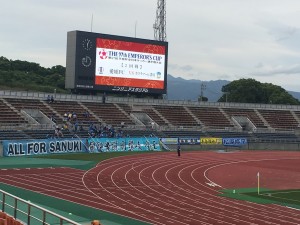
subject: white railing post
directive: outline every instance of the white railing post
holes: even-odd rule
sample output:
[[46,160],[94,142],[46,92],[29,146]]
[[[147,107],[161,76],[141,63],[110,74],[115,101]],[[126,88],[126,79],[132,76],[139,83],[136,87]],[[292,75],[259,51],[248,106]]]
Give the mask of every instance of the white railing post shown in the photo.
[[[0,191],[2,194],[2,211],[5,212],[5,206],[8,205],[9,207],[13,207],[12,206],[7,204],[6,201],[6,196],[8,196],[14,199],[15,202],[14,207],[14,218],[17,219],[17,212],[19,211],[17,207],[18,207],[17,201],[27,204],[27,225],[29,225],[31,224],[31,220],[32,218],[36,219],[44,224],[48,224],[46,222],[46,214],[52,215],[53,216],[59,219],[61,225],[64,223],[62,222],[68,222],[69,224],[76,225],[80,225],[80,224],[67,218],[57,214],[51,211],[25,200],[13,195],[6,192],[0,189]],[[43,215],[42,218],[37,218],[31,215],[32,207],[41,211],[42,211]]]

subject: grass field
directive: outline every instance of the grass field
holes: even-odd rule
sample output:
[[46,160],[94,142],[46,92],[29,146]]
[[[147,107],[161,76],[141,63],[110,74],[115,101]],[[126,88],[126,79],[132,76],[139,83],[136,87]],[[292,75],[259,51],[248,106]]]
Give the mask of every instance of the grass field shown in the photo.
[[237,199],[242,200],[253,202],[261,204],[276,204],[285,206],[295,208],[300,210],[300,190],[279,190],[261,189],[259,195],[257,189],[258,188],[250,188],[246,189],[239,189],[223,190],[221,196]]

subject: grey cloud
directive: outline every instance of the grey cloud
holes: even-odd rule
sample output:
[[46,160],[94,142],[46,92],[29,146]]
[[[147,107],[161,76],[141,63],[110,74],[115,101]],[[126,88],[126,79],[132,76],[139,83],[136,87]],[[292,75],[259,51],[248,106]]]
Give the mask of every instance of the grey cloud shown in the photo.
[[260,21],[258,24],[267,30],[268,34],[272,36],[276,42],[280,44],[289,48],[296,49],[300,50],[299,42],[300,36],[300,27],[293,26],[279,22],[275,21]]
[[169,69],[188,72],[195,70],[194,69],[191,65],[181,65],[183,66],[176,64],[170,64],[168,65]]
[[261,62],[260,62],[254,67],[257,68],[261,68],[265,65]]
[[185,71],[192,71],[193,69],[193,67],[189,65],[186,65],[179,68],[182,70]]
[[284,66],[280,65],[274,66],[270,66],[264,65],[262,64],[258,71],[252,73],[251,75],[266,76],[271,76],[284,74],[287,75],[292,75],[299,74],[300,76],[300,64],[297,64],[289,66]]

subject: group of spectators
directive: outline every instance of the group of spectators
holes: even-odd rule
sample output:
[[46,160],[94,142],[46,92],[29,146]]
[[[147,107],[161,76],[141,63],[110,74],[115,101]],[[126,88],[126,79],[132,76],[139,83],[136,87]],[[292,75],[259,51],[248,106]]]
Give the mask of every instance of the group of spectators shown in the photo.
[[[83,122],[80,122],[77,116],[77,113],[75,112],[67,112],[69,113],[65,113],[63,117],[63,128],[65,129],[74,131],[75,133],[79,131],[84,131],[84,129],[82,123]],[[83,115],[86,120],[85,122],[89,122],[90,120],[90,115],[88,111],[85,111]]]
[[123,130],[122,129],[118,129],[116,130],[113,126],[109,125],[104,125],[104,126],[100,124],[98,126],[92,123],[91,123],[88,130],[88,133],[90,137],[95,138],[107,137],[112,138],[112,137],[116,138],[120,138],[124,136]]
[[[55,129],[53,137],[60,138],[58,137],[63,137],[62,130],[66,130],[70,131],[75,132],[75,133],[79,131],[79,132],[84,131],[83,125],[83,121],[79,121],[77,114],[75,111],[72,112],[68,111],[70,112],[65,112],[63,115],[63,122],[61,126],[60,125],[61,128],[58,127],[58,124]],[[85,124],[86,123],[90,123],[90,115],[89,111],[85,111],[83,114]],[[98,134],[98,129],[90,129],[91,127],[90,125],[89,128],[89,134],[94,133],[94,134]],[[57,124],[57,122],[56,117],[55,119],[55,114],[53,113],[50,118],[50,120]],[[91,126],[93,127],[95,126],[93,125]],[[104,129],[105,131],[108,129]],[[57,131],[59,130],[60,132]],[[91,131],[93,130],[94,132]]]
[[[54,136],[55,138],[59,138],[63,137],[62,129],[63,130],[69,130],[69,131],[73,130],[75,132],[79,131],[83,131],[83,127],[79,122],[77,116],[78,115],[74,112],[65,112],[63,116],[63,123],[61,128],[59,128],[58,124],[55,128],[54,132]],[[56,124],[55,114],[54,114],[50,117],[51,121],[52,121]]]
[[[97,125],[92,122],[91,120],[91,116],[88,110],[86,110],[82,115],[85,121],[79,121],[77,114],[75,111],[69,111],[64,113],[63,116],[63,121],[62,125],[58,125],[54,112],[49,119],[55,123],[55,127],[54,132],[52,135],[48,135],[48,138],[60,138],[64,137],[63,133],[63,129],[64,130],[70,131],[75,133],[84,131],[83,124],[90,124],[86,126],[88,126],[88,130],[87,132],[89,136],[94,138],[107,137],[116,137],[114,138],[124,137],[123,129],[125,125],[124,121],[121,124],[121,128],[117,129],[116,129],[111,125],[102,125],[101,123]],[[47,101],[50,103],[54,102],[53,96],[48,95]]]
[[50,103],[54,103],[54,99],[53,95],[50,96],[49,94],[47,97],[47,102]]

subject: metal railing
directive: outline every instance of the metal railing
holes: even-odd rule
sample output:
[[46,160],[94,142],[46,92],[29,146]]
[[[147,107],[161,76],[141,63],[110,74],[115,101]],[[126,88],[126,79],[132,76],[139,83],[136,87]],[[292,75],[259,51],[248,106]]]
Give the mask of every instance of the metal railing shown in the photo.
[[24,200],[18,197],[8,193],[0,189],[0,193],[1,197],[0,198],[1,210],[6,213],[12,216],[16,219],[28,225],[40,225],[38,224],[47,225],[64,225],[68,224],[73,225],[80,225],[80,224],[67,218],[66,218],[37,205],[34,204],[29,201]]

